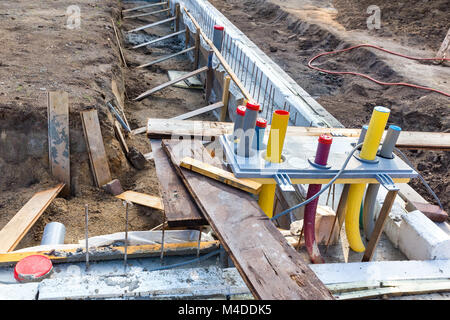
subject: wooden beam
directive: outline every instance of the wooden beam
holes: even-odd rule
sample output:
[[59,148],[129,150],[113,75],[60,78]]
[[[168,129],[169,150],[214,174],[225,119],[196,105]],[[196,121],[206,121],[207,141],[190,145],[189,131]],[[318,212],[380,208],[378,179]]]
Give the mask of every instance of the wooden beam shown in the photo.
[[[177,32],[161,37],[144,43],[137,45],[133,47],[132,48],[132,49],[136,49],[141,47],[153,44],[163,40],[169,39],[170,38],[181,34],[185,32],[184,30]],[[186,30],[188,30],[187,28]]]
[[164,207],[160,198],[142,193],[137,192],[133,191],[126,191],[116,196],[115,197],[119,199],[128,201],[144,206],[160,210],[164,210]]
[[156,22],[142,26],[128,31],[128,33],[130,33],[140,31],[146,29],[163,24],[169,22],[173,21],[177,18],[175,17],[172,17]]
[[124,10],[122,10],[122,13],[124,13],[132,11],[140,10],[146,8],[157,6],[161,6],[167,4],[167,2],[160,2],[158,3],[154,3],[145,5],[132,8]]
[[192,48],[188,48],[176,53],[169,55],[163,57],[145,64],[143,64],[137,67],[138,68],[142,68],[150,66],[167,60],[172,58],[183,54],[191,51],[195,49],[194,47],[190,47]]
[[186,189],[183,183],[176,173],[175,170],[168,157],[162,149],[161,140],[150,139],[151,147],[155,165],[156,174],[159,181],[159,186],[164,208],[167,223],[170,228],[179,227],[194,227],[208,224],[202,214]]
[[181,159],[180,166],[208,177],[234,187],[253,194],[259,194],[263,185],[253,181],[249,179],[240,179],[235,177],[233,173],[224,170],[208,164],[189,157]]
[[221,108],[223,107],[223,103],[221,101],[216,103],[215,103],[208,106],[204,107],[198,109],[181,115],[172,118],[170,119],[177,120],[183,120],[188,119],[201,114],[212,111],[216,109]]
[[129,152],[129,149],[125,140],[124,136],[123,136],[121,127],[118,121],[115,120],[114,123],[114,129],[116,137],[121,145],[122,148],[126,156]]
[[80,112],[85,140],[88,152],[95,183],[97,187],[100,187],[112,180],[111,177],[108,161],[103,142],[98,116],[96,108],[89,110]]
[[227,75],[225,78],[223,89],[223,93],[222,98],[223,107],[221,111],[220,121],[225,121],[228,112],[229,96],[230,92],[229,92],[231,77]]
[[[177,148],[183,148],[183,142],[181,146],[175,141],[163,140],[163,147],[171,159],[179,175],[202,212],[207,219],[252,293],[258,299],[296,300],[311,299],[333,299],[332,295],[297,252],[289,246],[281,234],[259,207],[256,201],[248,194],[219,182],[188,171],[178,166],[180,160],[177,156],[178,152]],[[213,162],[211,158],[205,159],[207,163]],[[205,149],[205,156],[209,155]],[[200,142],[191,142],[198,145]]]
[[393,191],[389,191],[384,201],[378,217],[373,231],[371,235],[370,239],[363,256],[362,262],[367,262],[371,260],[374,253],[386,221],[386,219],[390,212],[396,197],[398,193],[398,189]]
[[9,252],[13,250],[43,213],[53,200],[64,187],[64,182],[55,187],[47,190],[36,193],[16,214],[3,228],[0,232],[0,252]]
[[144,98],[152,94],[170,86],[174,84],[184,80],[201,73],[207,71],[208,67],[205,66],[192,72],[186,74],[180,77],[181,78],[174,79],[158,86],[143,93],[133,100],[137,101],[141,100]]
[[[233,123],[229,122],[197,121],[192,120],[188,121],[182,121],[167,119],[157,119],[153,118],[148,121],[147,129],[149,137],[164,138],[176,135],[189,136],[209,140],[224,134],[231,134],[233,130]],[[450,151],[450,133],[435,132],[402,131],[396,145],[398,148],[409,149],[426,149],[433,150]],[[358,138],[361,131],[360,129],[337,128],[327,128],[288,126],[287,135],[294,136],[319,136],[326,133],[335,136],[341,136]],[[265,133],[270,132],[270,125]],[[138,132],[143,132],[142,129]],[[386,130],[383,136],[385,136]]]
[[62,182],[66,185],[62,191],[62,195],[67,196],[70,194],[70,151],[69,128],[69,111],[68,92],[48,92],[48,103],[47,107],[48,117],[48,137],[49,155],[50,169],[52,174],[58,181]]
[[126,69],[127,68],[128,68],[124,54],[120,43],[120,40],[116,26],[113,18],[111,18],[112,23],[116,39],[119,50],[120,56],[123,63]]

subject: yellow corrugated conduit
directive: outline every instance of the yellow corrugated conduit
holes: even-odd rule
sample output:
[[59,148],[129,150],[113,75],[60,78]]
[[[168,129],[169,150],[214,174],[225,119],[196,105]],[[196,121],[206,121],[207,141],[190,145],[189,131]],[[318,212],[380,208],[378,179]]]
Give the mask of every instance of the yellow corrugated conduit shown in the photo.
[[[359,228],[359,219],[361,204],[366,186],[366,184],[352,184],[349,189],[345,221],[345,228],[350,247],[353,251],[360,252],[365,251],[365,247],[362,241]],[[363,144],[361,151],[359,155],[361,159],[370,161],[375,159],[382,136],[387,123],[390,112],[388,108],[378,106],[374,108],[366,135]]]

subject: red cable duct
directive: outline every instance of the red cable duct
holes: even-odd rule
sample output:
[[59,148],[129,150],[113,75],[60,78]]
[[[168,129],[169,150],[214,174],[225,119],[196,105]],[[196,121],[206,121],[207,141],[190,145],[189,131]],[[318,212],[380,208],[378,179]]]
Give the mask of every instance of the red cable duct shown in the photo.
[[450,61],[450,58],[420,58],[412,57],[393,52],[374,45],[366,44],[362,44],[351,47],[345,49],[322,53],[317,55],[311,59],[308,63],[308,67],[312,69],[317,70],[321,72],[332,74],[347,74],[359,76],[367,79],[381,85],[405,86],[420,89],[426,90],[434,92],[450,97],[450,94],[442,91],[431,88],[421,86],[407,83],[399,82],[395,83],[391,83],[379,81],[365,74],[355,72],[335,71],[328,70],[317,67],[312,65],[312,62],[322,56],[339,53],[352,50],[357,48],[364,47],[368,47],[405,58],[413,60],[422,61]]

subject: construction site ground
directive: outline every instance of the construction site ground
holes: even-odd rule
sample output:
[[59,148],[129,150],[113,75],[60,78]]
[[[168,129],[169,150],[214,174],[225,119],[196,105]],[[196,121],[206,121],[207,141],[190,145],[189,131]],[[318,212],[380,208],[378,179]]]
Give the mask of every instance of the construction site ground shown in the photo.
[[[79,112],[93,107],[98,110],[102,133],[112,177],[120,180],[123,188],[158,196],[159,190],[153,161],[148,161],[144,170],[135,170],[127,160],[114,136],[113,119],[106,106],[106,101],[113,99],[111,81],[115,80],[125,98],[125,113],[132,129],[145,126],[148,118],[170,118],[206,105],[202,91],[171,87],[137,103],[131,100],[137,95],[168,80],[167,70],[192,71],[192,64],[183,55],[148,68],[136,69],[138,65],[179,50],[184,44],[170,39],[150,48],[130,49],[132,45],[170,33],[166,24],[147,31],[148,38],[141,35],[128,36],[120,32],[128,68],[121,64],[111,19],[119,20],[121,2],[110,0],[95,2],[84,0],[76,1],[81,10],[81,25],[79,29],[67,29],[67,2],[60,0],[1,2],[0,49],[0,228],[4,226],[36,192],[57,184],[49,172],[47,125],[47,91],[60,90],[69,92],[72,196],[55,200],[27,234],[17,248],[39,245],[45,225],[51,221],[62,221],[66,227],[66,243],[75,243],[84,238],[84,207],[87,203],[90,209],[89,236],[124,231],[125,211],[122,202],[94,185]],[[334,9],[325,1],[245,1],[221,0],[211,2],[323,106],[347,127],[358,128],[367,122],[374,105],[382,105],[392,109],[391,121],[406,130],[448,132],[450,121],[448,97],[409,88],[380,86],[359,78],[326,75],[309,69],[306,62],[315,54],[333,50],[345,43],[371,42],[392,49],[401,49],[402,53],[430,57],[437,51],[448,26],[434,22],[447,17],[437,17],[447,9],[439,7],[447,1],[426,2],[422,14],[428,19],[417,25],[410,13],[423,10],[407,1],[392,17],[382,15],[382,30],[369,32],[365,30],[366,0],[353,5],[346,1],[333,1]],[[435,80],[419,72],[405,73],[412,68],[405,60],[380,55],[373,51],[363,49],[340,56],[334,56],[321,66],[338,70],[359,70],[386,81],[406,81],[449,91],[450,68],[423,64],[423,68],[440,68]],[[450,204],[449,187],[449,152],[409,151],[407,153],[441,199],[447,212]],[[130,209],[129,230],[148,230],[161,223],[163,215],[159,211],[136,205]],[[146,135],[129,135],[126,142],[144,154],[152,151]],[[128,20],[115,24],[120,30],[128,30],[159,19],[153,17]],[[429,201],[434,202],[418,181],[411,184]],[[397,2],[377,1],[384,13],[383,4],[388,4],[391,11]],[[211,113],[192,119],[215,120]],[[397,23],[395,19],[403,19],[405,23]]]

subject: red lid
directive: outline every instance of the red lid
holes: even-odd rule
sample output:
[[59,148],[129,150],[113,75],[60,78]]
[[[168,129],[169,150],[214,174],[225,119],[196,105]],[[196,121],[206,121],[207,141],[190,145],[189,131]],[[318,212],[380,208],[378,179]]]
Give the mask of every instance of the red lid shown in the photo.
[[321,136],[320,134],[318,141],[319,139],[319,143],[324,144],[332,144],[332,137],[326,134],[322,134]]
[[246,108],[245,106],[241,105],[242,106],[238,106],[236,110],[237,114],[243,116],[245,116]]
[[44,277],[49,274],[52,270],[52,264],[51,260],[47,257],[42,255],[31,255],[20,260],[16,265],[14,269],[14,276],[17,281],[21,282],[34,281]]
[[289,114],[289,112],[285,110],[277,109],[279,110],[275,110],[274,113],[278,114],[276,115],[288,116]]
[[220,31],[224,30],[224,27],[219,25],[214,25],[214,29],[218,30],[222,30]]
[[260,107],[259,104],[250,102],[247,102],[246,107],[251,110],[258,111],[259,111]]
[[266,128],[267,126],[267,120],[263,118],[257,118],[256,125],[258,127],[262,128]]

